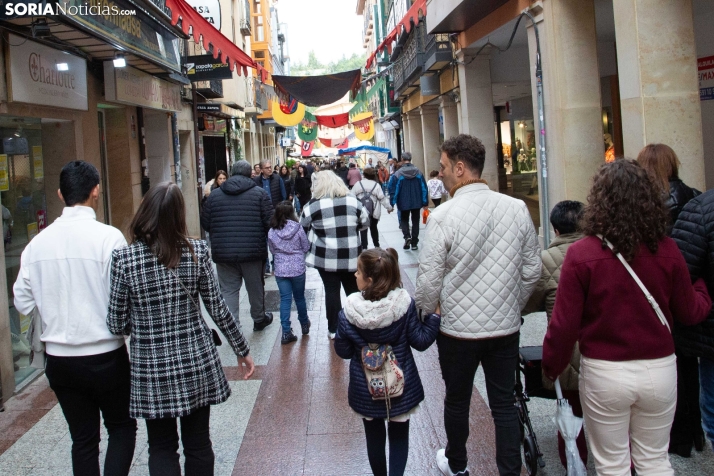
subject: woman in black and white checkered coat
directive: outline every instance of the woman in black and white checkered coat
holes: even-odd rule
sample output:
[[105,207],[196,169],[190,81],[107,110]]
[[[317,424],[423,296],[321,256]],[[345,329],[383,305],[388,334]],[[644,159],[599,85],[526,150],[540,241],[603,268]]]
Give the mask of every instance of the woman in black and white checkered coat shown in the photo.
[[369,228],[369,217],[361,202],[352,194],[339,176],[334,172],[327,170],[312,174],[312,199],[304,206],[301,218],[301,224],[306,230],[311,246],[306,258],[306,265],[318,269],[325,288],[325,302],[329,338],[334,339],[337,327],[338,314],[342,307],[341,303],[340,290],[343,286],[346,295],[358,292],[355,275],[357,268],[357,260],[361,251],[359,230]]
[[132,235],[131,245],[113,251],[110,303],[107,323],[111,332],[118,335],[130,335],[131,381],[130,413],[132,417],[146,419],[149,444],[149,474],[180,474],[176,417],[181,419],[181,430],[186,474],[213,474],[214,456],[209,435],[210,405],[221,403],[229,397],[230,391],[211,333],[198,308],[199,294],[207,310],[237,355],[240,367],[246,366],[246,379],[252,375],[254,366],[248,345],[223,299],[213,273],[206,242],[187,238],[183,196],[178,186],[167,181],[152,187],[144,198],[130,227]]

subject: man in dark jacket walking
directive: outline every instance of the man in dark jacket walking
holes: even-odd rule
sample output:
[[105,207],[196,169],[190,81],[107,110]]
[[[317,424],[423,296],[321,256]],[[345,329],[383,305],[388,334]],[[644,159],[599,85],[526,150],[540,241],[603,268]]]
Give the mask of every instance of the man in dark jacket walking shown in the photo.
[[280,177],[278,173],[273,171],[271,160],[262,160],[260,163],[261,174],[253,178],[255,184],[264,189],[267,193],[273,209],[282,201],[287,200],[287,194],[284,182]]
[[[706,281],[709,294],[714,296],[714,190],[710,190],[690,200],[681,212],[672,232],[672,237],[677,243],[685,258],[693,281],[701,277]],[[703,423],[707,438],[714,444],[714,309],[704,322],[695,326],[676,326],[673,330],[676,348],[683,355],[691,357],[699,357],[700,395],[700,404]],[[697,440],[695,435],[694,447],[703,448],[703,442]]]
[[[390,193],[390,200],[392,205],[397,205],[400,215],[401,226],[405,242],[403,249],[408,250],[411,246],[411,250],[417,250],[419,241],[420,211],[422,207],[426,207],[428,203],[428,187],[421,171],[411,163],[411,153],[405,152],[402,156],[402,166],[394,173],[393,182],[394,193]],[[412,224],[411,234],[409,227],[410,215]]]
[[216,265],[223,298],[231,312],[238,321],[239,311],[240,291],[244,278],[251,308],[251,316],[254,322],[254,331],[261,331],[273,321],[272,313],[265,313],[263,268],[268,257],[266,243],[269,224],[274,212],[269,195],[251,179],[251,167],[248,162],[241,160],[232,165],[231,178],[226,181],[208,197],[201,214],[201,226],[211,234],[211,256]]

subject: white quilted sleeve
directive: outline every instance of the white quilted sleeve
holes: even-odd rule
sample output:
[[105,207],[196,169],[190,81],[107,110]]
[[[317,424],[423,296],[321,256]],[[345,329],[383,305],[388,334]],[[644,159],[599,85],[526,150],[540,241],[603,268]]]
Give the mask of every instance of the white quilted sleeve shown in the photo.
[[420,260],[416,282],[415,302],[417,307],[427,313],[434,312],[439,301],[443,285],[443,279],[446,273],[446,265],[448,249],[448,243],[441,223],[431,217],[428,223],[428,231],[423,249],[420,254]]
[[521,271],[521,287],[519,295],[519,305],[521,310],[524,308],[535,288],[541,275],[541,269],[542,265],[541,252],[532,219],[525,204],[523,204],[523,209],[521,225],[524,231],[521,247],[522,266]]

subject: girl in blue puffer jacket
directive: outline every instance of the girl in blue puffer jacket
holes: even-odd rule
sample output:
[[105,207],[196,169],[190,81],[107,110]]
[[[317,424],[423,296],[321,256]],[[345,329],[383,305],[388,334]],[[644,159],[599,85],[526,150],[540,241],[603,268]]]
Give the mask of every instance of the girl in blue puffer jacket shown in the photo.
[[[350,407],[363,417],[370,466],[375,476],[403,476],[408,454],[409,420],[424,397],[424,391],[412,353],[411,347],[423,352],[435,341],[440,325],[440,314],[429,314],[420,322],[414,301],[402,287],[397,252],[393,249],[375,248],[364,252],[359,257],[356,278],[360,292],[348,295],[346,305],[339,315],[337,334],[335,340],[335,351],[342,358],[351,359],[348,398]],[[402,395],[389,399],[389,409],[385,400],[373,400],[367,382],[361,359],[362,349],[370,344],[389,344],[403,373],[404,387]],[[388,474],[385,447],[387,435],[384,420],[388,417],[388,422],[390,453]]]

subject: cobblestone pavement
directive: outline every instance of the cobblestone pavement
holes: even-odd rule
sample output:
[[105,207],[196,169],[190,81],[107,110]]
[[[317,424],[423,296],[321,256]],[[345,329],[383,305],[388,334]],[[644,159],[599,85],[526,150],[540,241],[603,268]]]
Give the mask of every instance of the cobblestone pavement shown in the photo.
[[[255,376],[249,381],[239,381],[235,357],[227,344],[219,349],[233,392],[227,402],[211,409],[211,430],[216,459],[216,475],[363,475],[370,474],[361,422],[347,405],[348,362],[336,356],[327,337],[323,290],[319,275],[313,270],[308,270],[307,288],[314,291],[314,299],[309,307],[313,326],[309,335],[290,345],[280,346],[278,312],[274,323],[259,334],[252,331],[247,295],[242,295],[240,315],[257,367]],[[63,415],[43,376],[6,404],[7,411],[0,414],[0,476],[40,475],[61,476],[71,474],[70,448],[71,442]],[[423,353],[415,353],[427,397],[412,420],[407,474],[413,476],[439,475],[434,458],[435,452],[446,444],[442,415],[444,391],[435,346]],[[480,369],[476,377],[470,417],[471,435],[468,446],[472,475],[496,475],[493,425],[488,407],[483,375]],[[538,474],[561,476],[564,472],[557,455],[555,426],[552,420],[554,401],[534,398],[529,404],[532,420],[547,464]],[[385,214],[380,222],[380,244],[398,249],[405,288],[413,293],[419,253],[400,249],[403,243],[395,215]],[[714,454],[710,445],[703,453],[694,453],[691,459],[671,457],[677,474],[696,475],[714,474]],[[526,316],[521,335],[521,345],[540,345],[545,332],[545,317],[542,312]],[[148,475],[145,425],[140,421],[132,475]],[[266,281],[266,291],[277,291],[274,278]],[[107,434],[103,432],[101,450],[104,455]],[[590,462],[588,474],[595,474]],[[294,327],[298,321],[293,311]]]

